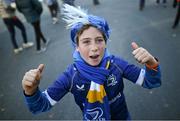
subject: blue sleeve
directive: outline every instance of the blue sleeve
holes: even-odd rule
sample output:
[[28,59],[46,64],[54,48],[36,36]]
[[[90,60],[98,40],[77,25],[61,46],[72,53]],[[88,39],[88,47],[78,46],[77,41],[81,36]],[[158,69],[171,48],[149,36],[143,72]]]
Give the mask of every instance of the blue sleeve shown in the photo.
[[159,87],[161,84],[161,75],[160,66],[157,67],[157,70],[149,69],[145,67],[145,69],[139,68],[139,67],[132,64],[130,64],[124,60],[122,59],[117,59],[117,61],[116,61],[119,67],[122,69],[123,77],[145,88],[149,88],[148,89]]
[[55,101],[59,101],[63,96],[69,92],[71,85],[71,78],[73,77],[71,77],[74,72],[73,70],[73,66],[71,65],[70,65],[65,72],[64,72],[59,76],[57,80],[55,80],[53,84],[48,87],[47,92],[51,98]]
[[72,67],[71,65],[67,70],[60,75],[57,80],[55,80],[53,84],[48,87],[43,93],[39,90],[37,90],[35,94],[31,96],[27,96],[25,95],[26,102],[30,111],[35,114],[42,112],[44,112],[50,110],[54,104],[55,104],[69,91],[71,84],[71,71],[73,74]]
[[36,114],[42,112],[48,111],[52,107],[50,103],[46,97],[44,93],[43,93],[38,89],[34,95],[30,96],[25,95],[25,99],[28,107],[30,111],[34,114]]
[[134,83],[136,83],[137,80],[141,70],[140,68],[132,64],[130,64],[126,61],[120,58],[114,58],[117,60],[115,61],[116,63],[120,68],[121,69],[123,78],[127,78],[125,79],[132,81]]
[[157,70],[149,69],[146,67],[145,68],[146,71],[144,81],[142,85],[144,88],[149,88],[147,89],[155,88],[161,86],[161,74],[160,67],[158,64]]

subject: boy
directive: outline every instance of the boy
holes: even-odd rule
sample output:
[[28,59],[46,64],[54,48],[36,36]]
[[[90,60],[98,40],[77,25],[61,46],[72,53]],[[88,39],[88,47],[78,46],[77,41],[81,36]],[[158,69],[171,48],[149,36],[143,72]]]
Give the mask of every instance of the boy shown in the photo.
[[31,112],[36,113],[43,112],[48,110],[60,100],[67,92],[71,92],[74,96],[76,104],[79,106],[82,111],[83,116],[83,120],[126,120],[130,119],[130,117],[123,92],[124,85],[123,82],[123,77],[131,81],[136,84],[140,85],[145,88],[153,88],[161,86],[160,69],[157,61],[145,48],[139,47],[134,41],[132,44],[132,48],[134,49],[133,54],[135,58],[138,62],[146,65],[144,70],[138,67],[129,63],[122,59],[114,56],[109,53],[106,47],[109,37],[109,27],[106,21],[102,18],[85,13],[81,8],[76,8],[65,4],[62,11],[65,16],[64,20],[66,21],[69,27],[71,27],[71,38],[74,48],[73,59],[74,57],[74,63],[69,66],[66,71],[62,73],[54,83],[50,86],[42,93],[38,87],[41,78],[44,65],[41,63],[37,69],[33,69],[27,72],[23,78],[22,83],[27,104]]

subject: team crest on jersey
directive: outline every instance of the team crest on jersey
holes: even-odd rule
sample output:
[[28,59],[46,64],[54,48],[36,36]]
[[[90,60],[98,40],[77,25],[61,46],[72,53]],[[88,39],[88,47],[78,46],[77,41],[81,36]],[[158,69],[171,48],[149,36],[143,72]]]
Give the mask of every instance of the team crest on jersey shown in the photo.
[[77,90],[82,91],[86,90],[85,89],[84,84],[80,86],[76,84],[76,86]]
[[112,73],[108,78],[107,82],[107,86],[113,86],[117,84],[116,75],[115,77]]

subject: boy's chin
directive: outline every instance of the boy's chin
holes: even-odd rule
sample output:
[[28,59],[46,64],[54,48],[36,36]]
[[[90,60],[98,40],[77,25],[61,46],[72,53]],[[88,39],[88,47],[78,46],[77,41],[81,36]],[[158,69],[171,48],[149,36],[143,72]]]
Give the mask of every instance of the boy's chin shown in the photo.
[[99,66],[100,62],[90,62],[88,63],[91,67],[92,66],[96,67]]
[[89,64],[91,66],[96,67],[100,64]]

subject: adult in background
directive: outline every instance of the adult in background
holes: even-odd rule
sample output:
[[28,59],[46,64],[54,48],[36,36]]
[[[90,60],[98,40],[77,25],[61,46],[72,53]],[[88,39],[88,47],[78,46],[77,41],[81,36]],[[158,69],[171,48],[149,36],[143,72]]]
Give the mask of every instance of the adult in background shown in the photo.
[[[160,0],[156,0],[156,3],[159,4],[160,2]],[[163,0],[163,3],[166,3],[166,0]]]
[[[76,1],[74,0],[63,0],[63,4],[64,3],[71,5],[71,6],[75,6],[74,2]],[[100,4],[99,0],[93,0],[93,4],[95,5],[99,5]]]
[[[20,12],[24,15],[28,23],[32,23],[31,24],[33,27],[35,32],[37,47],[37,53],[40,53],[45,51],[46,49],[45,45],[46,46],[48,44],[49,40],[46,40],[46,39],[43,34],[41,30],[40,22],[40,17],[43,11],[42,4],[37,0],[15,0],[17,7],[17,8],[19,11]],[[41,39],[42,41],[43,42],[45,46],[43,47],[41,47]]]
[[59,5],[57,1],[58,0],[40,0],[38,1],[44,2],[47,6],[50,12],[52,19],[52,23],[54,24],[58,23],[59,19],[58,19]]
[[63,0],[63,3],[68,4],[72,6],[75,6],[75,3],[74,5],[75,0]]
[[173,26],[171,27],[174,29],[178,26],[180,18],[180,0],[176,0],[177,3],[174,3],[173,6],[174,7],[178,6],[176,15]]
[[95,5],[99,5],[100,4],[99,0],[93,0],[93,4]]
[[[164,7],[166,7],[166,2],[168,1],[164,0],[162,2]],[[159,4],[160,2],[160,0],[156,0],[156,3]]]
[[140,0],[139,5],[139,9],[141,12],[144,8],[145,4],[145,0]]
[[[16,9],[16,5],[15,3],[10,1],[11,0],[0,0],[0,16],[2,19],[8,30],[10,34],[11,39],[14,49],[14,53],[17,54],[23,50],[23,48],[28,48],[34,45],[33,44],[32,42],[28,42],[27,39],[26,30],[23,24],[15,14]],[[16,40],[15,33],[15,26],[20,29],[23,39],[23,42],[22,47],[19,47]]]
[[[140,0],[139,3],[139,10],[142,11],[144,9],[145,5],[145,0]],[[166,0],[163,0],[163,6],[166,7]],[[156,3],[159,4],[160,2],[160,0],[156,0]]]

